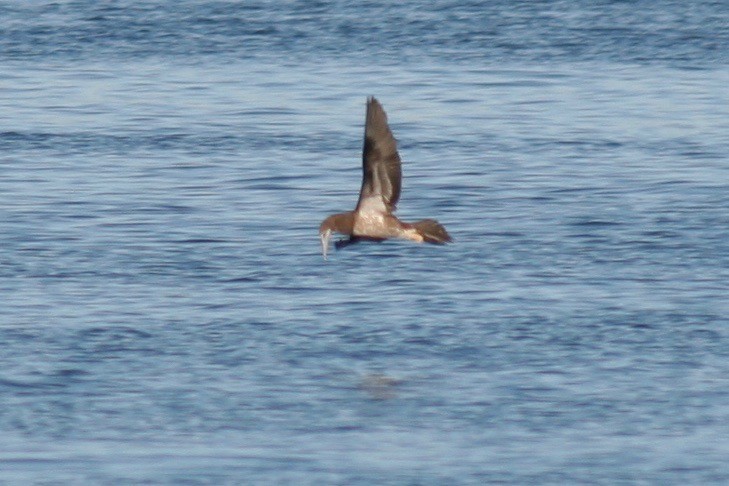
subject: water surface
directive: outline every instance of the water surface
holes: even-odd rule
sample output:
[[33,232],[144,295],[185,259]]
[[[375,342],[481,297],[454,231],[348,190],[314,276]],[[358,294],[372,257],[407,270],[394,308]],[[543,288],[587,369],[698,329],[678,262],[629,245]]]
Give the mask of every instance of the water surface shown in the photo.
[[[723,2],[490,2],[383,3],[372,2],[58,2],[0,3],[0,296],[0,479],[9,483],[330,484],[726,483],[729,479],[729,299],[729,67],[728,9]],[[404,163],[404,187],[398,214],[406,220],[434,217],[446,225],[456,242],[444,248],[395,242],[351,246],[323,262],[316,232],[325,215],[353,207],[359,187],[365,96],[376,95],[388,112]]]

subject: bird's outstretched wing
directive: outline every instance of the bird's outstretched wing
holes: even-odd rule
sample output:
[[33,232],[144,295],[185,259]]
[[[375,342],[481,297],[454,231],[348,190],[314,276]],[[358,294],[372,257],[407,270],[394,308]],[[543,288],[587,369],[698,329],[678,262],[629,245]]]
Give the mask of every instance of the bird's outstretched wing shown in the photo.
[[363,180],[358,202],[357,209],[362,209],[362,204],[371,204],[374,199],[381,199],[388,212],[393,212],[400,197],[402,176],[401,161],[397,151],[396,142],[389,128],[385,112],[380,104],[374,97],[369,97],[367,103],[367,107],[363,155]]

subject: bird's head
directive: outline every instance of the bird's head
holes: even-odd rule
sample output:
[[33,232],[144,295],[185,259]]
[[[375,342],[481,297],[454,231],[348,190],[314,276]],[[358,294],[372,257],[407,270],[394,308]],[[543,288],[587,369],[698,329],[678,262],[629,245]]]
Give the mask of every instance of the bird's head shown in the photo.
[[328,248],[332,233],[336,232],[347,235],[352,235],[354,216],[352,212],[348,212],[331,215],[322,222],[319,229],[319,235],[321,240],[322,250],[322,254],[325,260],[327,259]]

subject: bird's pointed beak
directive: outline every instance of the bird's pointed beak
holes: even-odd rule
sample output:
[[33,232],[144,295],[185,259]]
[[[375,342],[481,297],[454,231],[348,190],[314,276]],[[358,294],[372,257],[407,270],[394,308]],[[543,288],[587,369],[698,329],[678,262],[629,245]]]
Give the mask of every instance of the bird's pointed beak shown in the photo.
[[327,260],[327,254],[329,246],[329,242],[331,235],[331,230],[325,230],[324,232],[320,234],[321,243],[322,249],[322,253],[324,260]]

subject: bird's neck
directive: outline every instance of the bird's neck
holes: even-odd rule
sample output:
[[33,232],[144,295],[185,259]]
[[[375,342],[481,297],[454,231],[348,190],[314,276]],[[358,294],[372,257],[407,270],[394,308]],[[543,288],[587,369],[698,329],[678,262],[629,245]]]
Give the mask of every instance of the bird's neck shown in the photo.
[[328,230],[342,234],[351,235],[353,231],[354,221],[354,212],[353,211],[331,215],[323,221],[320,227],[320,234]]

